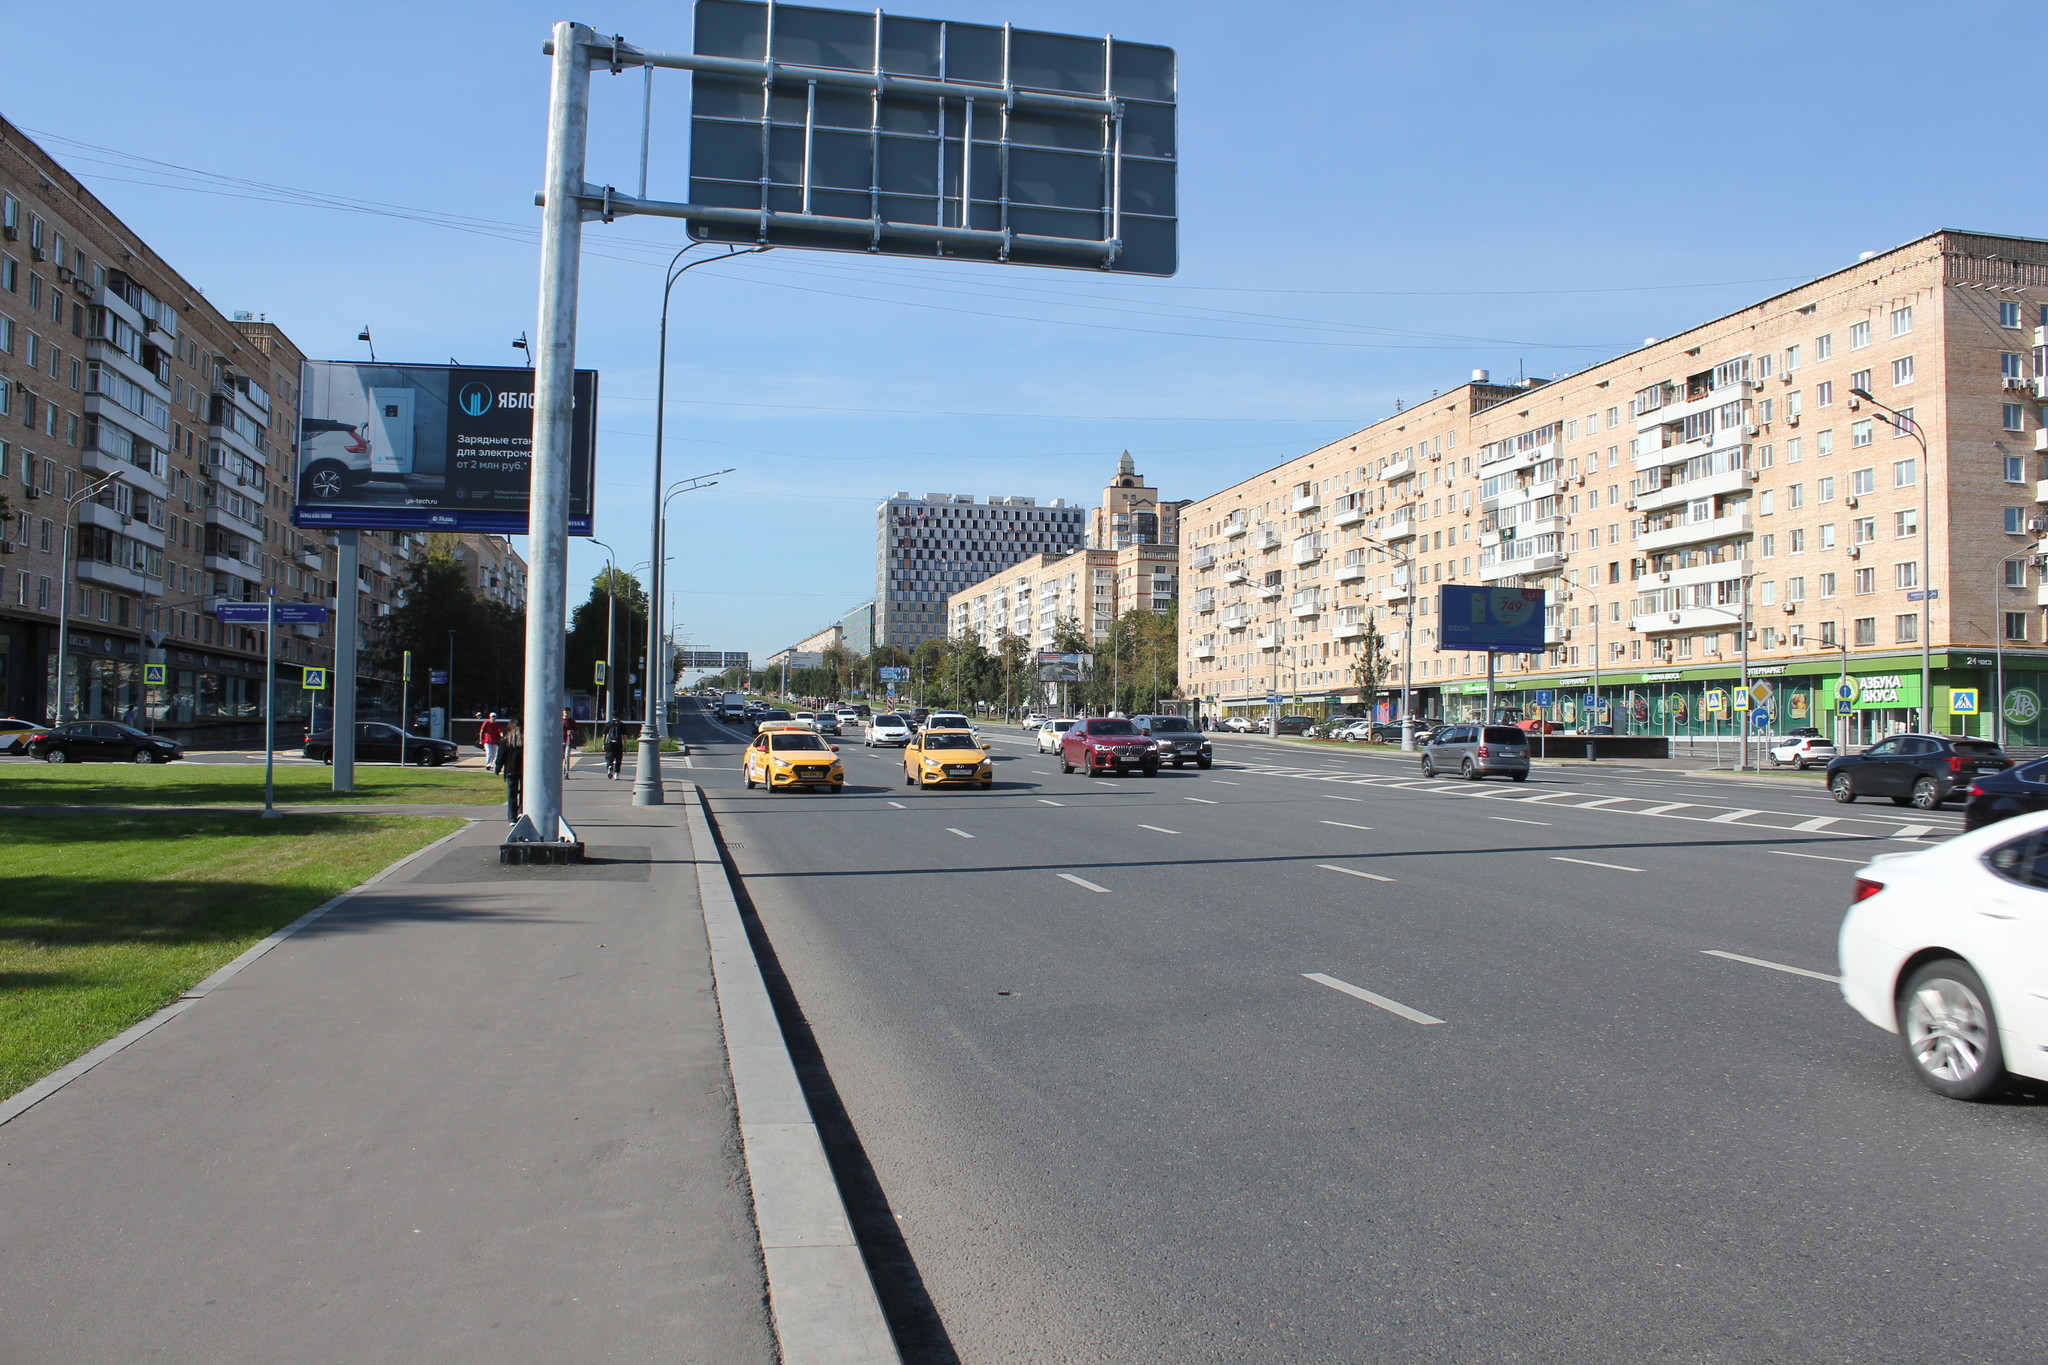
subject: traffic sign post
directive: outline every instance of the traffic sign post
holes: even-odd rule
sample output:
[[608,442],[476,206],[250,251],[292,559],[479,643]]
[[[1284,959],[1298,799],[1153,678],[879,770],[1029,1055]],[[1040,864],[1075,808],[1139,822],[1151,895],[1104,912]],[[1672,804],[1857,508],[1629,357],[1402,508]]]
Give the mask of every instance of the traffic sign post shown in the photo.
[[1979,713],[1979,691],[1975,688],[1951,688],[1949,710],[1952,715],[1974,715]]
[[263,692],[265,745],[265,798],[261,819],[280,819],[274,807],[275,709],[276,695],[275,661],[276,657],[275,629],[279,620],[274,589],[269,589],[266,596],[265,661]]
[[400,746],[400,762],[401,770],[406,764],[410,717],[409,704],[409,685],[412,672],[412,652],[408,650],[402,653],[401,682]]

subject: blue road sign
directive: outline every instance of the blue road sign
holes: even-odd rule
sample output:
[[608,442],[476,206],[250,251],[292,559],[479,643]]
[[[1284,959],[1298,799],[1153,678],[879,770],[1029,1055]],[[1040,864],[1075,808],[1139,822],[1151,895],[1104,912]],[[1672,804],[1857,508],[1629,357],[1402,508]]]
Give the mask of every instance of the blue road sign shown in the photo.
[[1751,712],[1751,721],[1753,728],[1759,731],[1763,731],[1769,728],[1772,719],[1771,714],[1767,709],[1757,708]]
[[448,681],[448,671],[443,669],[430,670],[429,680],[431,685],[445,685]]
[[[263,624],[267,619],[267,604],[263,602],[218,603],[215,609],[217,620],[223,623],[246,624]],[[311,603],[281,603],[276,604],[276,620],[281,624],[324,624],[328,618],[328,610],[324,605]]]
[[1274,691],[1269,691],[1266,695],[1265,700],[1267,705],[1278,705],[1281,699],[1280,694]]
[[1551,689],[1537,689],[1534,693],[1535,704],[1541,707],[1549,707],[1554,704],[1555,692]]
[[1589,692],[1584,694],[1581,699],[1581,703],[1583,707],[1589,709],[1594,708],[1597,704],[1597,699],[1596,694]]

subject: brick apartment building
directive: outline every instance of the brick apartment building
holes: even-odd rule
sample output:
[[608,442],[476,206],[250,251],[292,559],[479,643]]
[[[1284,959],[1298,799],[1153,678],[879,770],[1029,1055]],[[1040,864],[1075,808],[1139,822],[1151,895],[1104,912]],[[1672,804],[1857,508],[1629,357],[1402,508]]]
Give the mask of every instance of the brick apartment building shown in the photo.
[[[1924,609],[1936,728],[1994,735],[1993,669],[2002,643],[2010,743],[2045,741],[2044,589],[2032,560],[2043,522],[2043,309],[2048,303],[2048,241],[1943,230],[1562,380],[1505,385],[1474,381],[1192,504],[1183,515],[1182,686],[1213,712],[1260,712],[1270,688],[1292,709],[1374,705],[1391,716],[1408,669],[1418,716],[1465,717],[1483,711],[1485,657],[1437,648],[1437,584],[1538,587],[1549,592],[1544,653],[1501,658],[1495,701],[1514,712],[1577,722],[1588,703],[1621,733],[1724,733],[1735,717],[1703,705],[1739,677],[1746,610],[1750,680],[1762,684],[1774,729],[1833,724],[1852,742],[1918,723]],[[1386,637],[1396,665],[1376,696],[1361,696],[1352,669],[1369,621]],[[1950,715],[1951,689],[1979,689],[1979,713]],[[1842,676],[1856,696],[1838,717],[1833,707]]]

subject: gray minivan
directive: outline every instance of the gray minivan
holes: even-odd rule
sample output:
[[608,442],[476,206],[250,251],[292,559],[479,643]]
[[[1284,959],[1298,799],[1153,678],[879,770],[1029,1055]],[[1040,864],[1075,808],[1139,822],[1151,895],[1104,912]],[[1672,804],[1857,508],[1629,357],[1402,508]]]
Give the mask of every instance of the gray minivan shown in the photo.
[[1423,749],[1420,768],[1425,778],[1454,772],[1470,781],[1501,773],[1518,782],[1527,780],[1531,768],[1528,735],[1518,727],[1498,725],[1452,724],[1443,728]]

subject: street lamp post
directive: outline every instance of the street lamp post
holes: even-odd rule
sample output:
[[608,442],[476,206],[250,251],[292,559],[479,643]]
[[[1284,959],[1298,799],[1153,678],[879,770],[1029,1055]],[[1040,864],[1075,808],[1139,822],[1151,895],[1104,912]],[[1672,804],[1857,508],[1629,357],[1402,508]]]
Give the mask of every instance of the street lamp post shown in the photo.
[[1362,541],[1381,547],[1408,575],[1409,602],[1405,616],[1405,640],[1402,667],[1402,752],[1412,752],[1414,748],[1414,724],[1412,708],[1412,690],[1416,580],[1414,576],[1412,556],[1397,550],[1389,543],[1370,536],[1359,536]]
[[1911,416],[1877,400],[1864,388],[1851,389],[1852,396],[1889,414],[1888,423],[1898,431],[1914,438],[1921,454],[1918,482],[1921,490],[1920,533],[1922,548],[1920,578],[1921,697],[1919,711],[1919,727],[1922,734],[1932,733],[1931,688],[1931,604],[1935,590],[1932,584],[1930,494],[1931,475],[1927,442],[1916,420]]
[[75,555],[75,521],[79,507],[115,481],[117,476],[109,474],[89,485],[68,500],[65,520],[60,567],[60,604],[56,686],[57,692],[53,714],[55,725],[65,721],[66,675],[68,648],[68,623],[72,610],[72,590],[71,570]]

